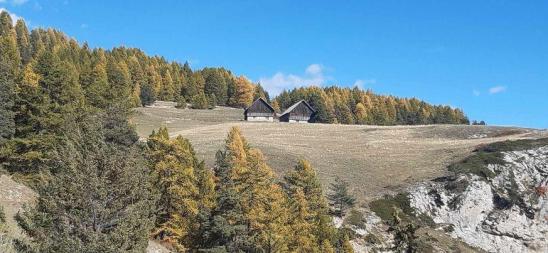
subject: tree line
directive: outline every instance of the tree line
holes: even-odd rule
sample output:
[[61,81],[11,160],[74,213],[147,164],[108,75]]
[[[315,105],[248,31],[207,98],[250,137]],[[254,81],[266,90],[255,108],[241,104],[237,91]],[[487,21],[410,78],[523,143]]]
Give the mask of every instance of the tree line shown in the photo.
[[17,99],[27,99],[31,106],[38,102],[28,98],[33,96],[39,100],[46,95],[57,94],[52,98],[71,102],[80,101],[96,108],[104,109],[115,104],[129,108],[151,104],[156,100],[172,101],[177,102],[179,107],[185,107],[190,104],[197,109],[211,108],[217,105],[243,108],[249,106],[253,100],[262,97],[272,102],[274,107],[281,111],[301,99],[307,100],[317,111],[316,122],[328,123],[392,125],[399,124],[468,124],[468,120],[462,111],[445,106],[435,106],[414,98],[410,99],[379,95],[356,88],[316,87],[299,88],[283,92],[271,100],[267,91],[258,83],[254,83],[243,76],[236,76],[230,71],[223,68],[204,68],[200,70],[192,70],[188,63],[171,62],[160,56],[148,56],[140,49],[120,47],[109,50],[98,48],[91,48],[85,43],[81,45],[75,40],[56,30],[39,28],[29,31],[24,21],[20,19],[14,24],[6,11],[0,15],[0,28],[3,77],[1,100],[12,106],[7,107],[11,112],[2,109],[0,119],[9,121],[6,125],[13,124],[9,119],[19,105]]
[[392,96],[384,96],[375,94],[370,90],[365,91],[357,87],[351,88],[343,88],[334,86],[321,88],[323,87],[312,86],[298,88],[288,91],[284,91],[275,98],[273,100],[272,104],[278,111],[282,111],[300,100],[306,100],[317,111],[314,118],[316,122],[327,123],[356,124],[379,125],[406,125],[429,124],[469,124],[469,120],[462,110],[440,105],[432,105],[415,98],[400,98]]

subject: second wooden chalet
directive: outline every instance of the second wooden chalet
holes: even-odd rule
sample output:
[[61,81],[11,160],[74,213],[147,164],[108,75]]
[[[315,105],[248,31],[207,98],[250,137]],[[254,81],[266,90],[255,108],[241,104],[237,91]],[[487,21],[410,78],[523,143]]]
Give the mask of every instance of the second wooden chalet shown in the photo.
[[306,123],[311,122],[315,113],[315,110],[306,102],[307,101],[301,100],[285,110],[279,117],[280,122],[291,122]]

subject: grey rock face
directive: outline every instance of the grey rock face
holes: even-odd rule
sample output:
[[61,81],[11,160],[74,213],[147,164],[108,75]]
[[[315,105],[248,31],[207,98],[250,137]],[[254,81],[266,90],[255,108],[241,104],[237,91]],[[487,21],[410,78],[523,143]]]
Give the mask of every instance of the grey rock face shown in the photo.
[[546,189],[548,181],[548,146],[524,151],[504,152],[505,165],[488,165],[489,169],[498,174],[490,180],[473,175],[462,175],[456,180],[467,183],[464,191],[457,192],[446,189],[444,182],[429,182],[410,189],[410,203],[418,212],[427,214],[438,224],[444,224],[452,228],[451,236],[459,238],[470,245],[478,247],[490,252],[548,252],[548,197],[541,189]]

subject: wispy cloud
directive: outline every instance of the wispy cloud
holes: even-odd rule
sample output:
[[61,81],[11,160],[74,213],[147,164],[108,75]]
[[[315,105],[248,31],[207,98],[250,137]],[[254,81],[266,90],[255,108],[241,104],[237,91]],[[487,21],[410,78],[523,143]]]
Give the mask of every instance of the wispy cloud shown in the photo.
[[304,74],[300,75],[292,74],[287,74],[280,72],[278,72],[271,77],[264,77],[259,79],[260,84],[273,95],[277,95],[285,89],[292,89],[298,87],[317,85],[322,86],[326,81],[331,79],[330,77],[325,75],[324,72],[325,68],[319,64],[310,64],[305,70]]
[[10,3],[10,4],[15,6],[20,5],[22,5],[29,1],[27,0],[0,0],[0,3]]
[[88,24],[83,23],[83,24],[80,25],[80,28],[83,29],[87,29],[89,27]]
[[495,94],[503,92],[504,92],[508,89],[504,86],[496,86],[489,88],[488,92],[490,93],[488,94]]
[[26,3],[27,2],[29,1],[27,0],[13,0],[10,2],[14,5],[21,5]]
[[481,94],[481,92],[477,90],[473,90],[472,92],[474,96],[480,96]]

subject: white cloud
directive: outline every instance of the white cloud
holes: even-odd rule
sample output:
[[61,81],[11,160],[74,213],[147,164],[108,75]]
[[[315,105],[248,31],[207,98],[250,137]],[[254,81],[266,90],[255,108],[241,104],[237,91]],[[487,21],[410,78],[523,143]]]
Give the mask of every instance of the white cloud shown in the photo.
[[323,68],[320,64],[311,64],[306,68],[305,72],[310,75],[317,75],[322,74]]
[[12,20],[14,26],[17,21],[18,20],[23,18],[11,12],[4,8],[0,8],[0,13],[4,11],[8,12]]
[[495,86],[493,87],[492,87],[488,90],[489,94],[495,94],[500,93],[506,91],[507,88],[504,86]]
[[481,94],[481,92],[477,90],[473,90],[472,92],[474,96],[480,96]]
[[365,85],[371,84],[375,84],[377,82],[376,79],[369,79],[361,80],[363,79],[359,79],[355,81],[353,85],[355,87],[357,87],[361,89],[365,89]]
[[27,0],[13,0],[10,2],[14,5],[21,5],[26,3],[27,2],[29,1]]
[[80,28],[85,29],[87,29],[89,26],[86,24],[84,23],[80,25]]
[[284,90],[292,89],[298,87],[317,85],[322,86],[326,81],[332,79],[329,77],[324,75],[324,67],[319,64],[310,64],[305,70],[304,75],[286,74],[278,72],[271,77],[262,77],[259,81],[264,88],[272,95],[277,95]]
[[0,0],[0,3],[8,3],[8,2],[15,6],[24,4],[29,1],[27,0],[9,0],[11,1],[7,0]]

